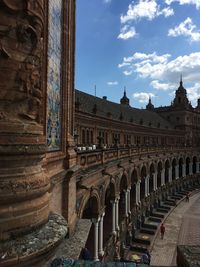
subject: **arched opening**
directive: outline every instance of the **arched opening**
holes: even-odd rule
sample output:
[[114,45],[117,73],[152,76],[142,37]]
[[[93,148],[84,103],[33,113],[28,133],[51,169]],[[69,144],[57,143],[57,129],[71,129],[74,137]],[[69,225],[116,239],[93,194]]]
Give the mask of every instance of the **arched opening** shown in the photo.
[[161,160],[158,164],[157,171],[157,186],[158,188],[161,187],[161,177],[162,167],[162,163]]
[[176,159],[173,159],[172,164],[172,180],[175,180],[176,176],[175,170],[176,166]]
[[105,245],[107,241],[108,241],[110,236],[112,232],[112,205],[111,200],[112,202],[115,198],[115,188],[113,183],[110,183],[106,191],[105,196],[105,213],[104,217],[103,238],[103,244]]
[[179,160],[179,178],[183,177],[183,160],[181,157]]
[[169,160],[166,160],[165,163],[165,183],[166,185],[169,181],[169,169],[170,165]]
[[120,192],[119,209],[119,225],[125,217],[126,214],[125,213],[126,205],[125,192],[127,189],[128,184],[127,183],[127,179],[126,175],[123,175],[120,182]]
[[[99,212],[98,202],[96,197],[94,196],[93,196],[89,198],[84,208],[84,210],[82,216],[83,219],[94,219],[98,218]],[[91,256],[94,257],[94,224],[92,224],[89,232],[87,240],[85,245],[89,250],[91,252]]]
[[193,158],[193,163],[192,168],[193,174],[196,174],[197,170],[196,168],[197,164],[197,159],[195,155]]
[[146,168],[144,165],[141,170],[141,177],[140,192],[140,200],[144,199],[145,195],[145,180],[147,175]]
[[150,166],[150,171],[149,186],[149,191],[150,193],[153,192],[154,186],[153,176],[155,172],[155,168],[153,162]]
[[189,171],[190,159],[188,156],[186,159],[186,175],[189,175]]
[[134,169],[131,175],[131,184],[130,199],[130,209],[132,210],[136,202],[136,184],[138,180],[137,171],[135,170]]

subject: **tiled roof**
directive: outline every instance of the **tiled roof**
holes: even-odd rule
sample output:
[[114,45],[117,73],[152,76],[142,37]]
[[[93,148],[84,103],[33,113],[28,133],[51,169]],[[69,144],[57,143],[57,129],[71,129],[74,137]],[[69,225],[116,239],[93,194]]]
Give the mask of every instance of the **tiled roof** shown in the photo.
[[95,114],[102,117],[106,118],[110,117],[115,120],[129,122],[140,125],[153,127],[155,128],[174,129],[174,126],[162,117],[155,112],[142,109],[133,108],[129,106],[116,103],[97,97],[88,94],[79,90],[75,90],[75,103],[79,106],[79,110],[91,114]]

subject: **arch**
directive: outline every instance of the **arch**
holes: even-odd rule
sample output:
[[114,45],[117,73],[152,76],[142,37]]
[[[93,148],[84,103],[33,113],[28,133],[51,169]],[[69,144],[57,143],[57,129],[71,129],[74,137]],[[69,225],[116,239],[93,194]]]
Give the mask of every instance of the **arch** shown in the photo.
[[104,229],[103,234],[103,244],[105,244],[108,240],[110,236],[112,229],[112,205],[111,201],[114,201],[115,199],[115,184],[112,182],[110,182],[107,187],[105,191],[105,200],[104,198],[105,207],[104,224],[106,227],[102,228]]
[[160,160],[157,165],[157,186],[158,188],[161,187],[161,174],[163,166],[162,162]]
[[121,223],[121,222],[125,217],[125,213],[126,205],[125,201],[126,201],[125,197],[125,193],[128,187],[128,178],[126,174],[124,172],[123,174],[120,181],[119,186],[120,197],[119,202],[119,223]]
[[186,157],[186,175],[189,175],[189,171],[190,159],[189,157]]
[[145,181],[147,174],[147,169],[145,165],[143,165],[141,169],[140,176],[141,176],[140,191],[140,198],[141,200],[144,199],[145,195]]
[[114,178],[110,179],[112,180],[107,181],[107,182],[104,189],[104,197],[103,195],[104,203],[102,204],[106,205],[105,204],[106,193],[108,189],[111,189],[112,195],[112,197],[114,200],[117,192],[117,187],[116,182]]
[[196,174],[197,172],[197,158],[198,157],[194,156],[193,155],[192,164],[193,162],[192,169],[193,174]]
[[182,177],[183,177],[183,164],[184,162],[182,157],[181,157],[178,162],[179,166],[179,178]]
[[154,185],[153,176],[155,172],[155,167],[154,163],[151,163],[149,169],[149,191],[150,193],[153,192],[154,186],[153,188]]
[[136,184],[138,181],[139,180],[137,171],[138,170],[134,169],[131,174],[131,183],[130,198],[130,209],[132,210],[136,202]]
[[[98,217],[100,210],[100,198],[97,190],[93,190],[92,192],[88,192],[84,198],[83,199],[80,206],[79,214],[79,218],[90,218],[88,219],[96,218]],[[95,217],[92,217],[93,216]]]
[[120,181],[119,182],[119,192],[123,191],[121,190],[126,190],[128,187],[128,176],[126,172],[124,172],[121,177]]
[[172,163],[172,180],[175,180],[176,176],[175,169],[177,160],[176,162],[176,158],[173,158]]
[[168,159],[165,161],[165,183],[166,185],[169,181],[169,173],[170,163]]

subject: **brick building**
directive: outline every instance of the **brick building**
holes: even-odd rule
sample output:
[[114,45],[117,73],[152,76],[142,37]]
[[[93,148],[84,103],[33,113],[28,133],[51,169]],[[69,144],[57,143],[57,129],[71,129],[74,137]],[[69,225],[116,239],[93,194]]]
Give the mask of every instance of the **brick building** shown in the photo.
[[92,96],[74,89],[75,6],[75,0],[17,0],[1,0],[0,6],[0,177],[0,266],[44,266],[44,262],[66,236],[72,237],[79,219],[92,219],[92,224],[87,242],[95,260],[105,252],[109,255],[113,238],[117,235],[122,238],[126,229],[127,221],[131,219],[136,226],[142,217],[148,217],[151,207],[175,191],[195,181],[199,172],[199,101],[197,108],[192,108],[187,98],[186,92],[181,81],[172,106],[155,109],[150,102],[145,111],[130,107],[126,91],[119,104]]

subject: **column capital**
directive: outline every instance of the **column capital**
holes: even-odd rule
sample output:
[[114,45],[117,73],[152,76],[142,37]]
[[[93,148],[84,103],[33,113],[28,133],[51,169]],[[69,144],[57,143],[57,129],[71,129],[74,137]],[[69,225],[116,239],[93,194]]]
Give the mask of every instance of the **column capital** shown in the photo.
[[93,218],[91,219],[92,223],[96,224],[97,223],[100,221],[100,217],[98,216],[97,218]]

